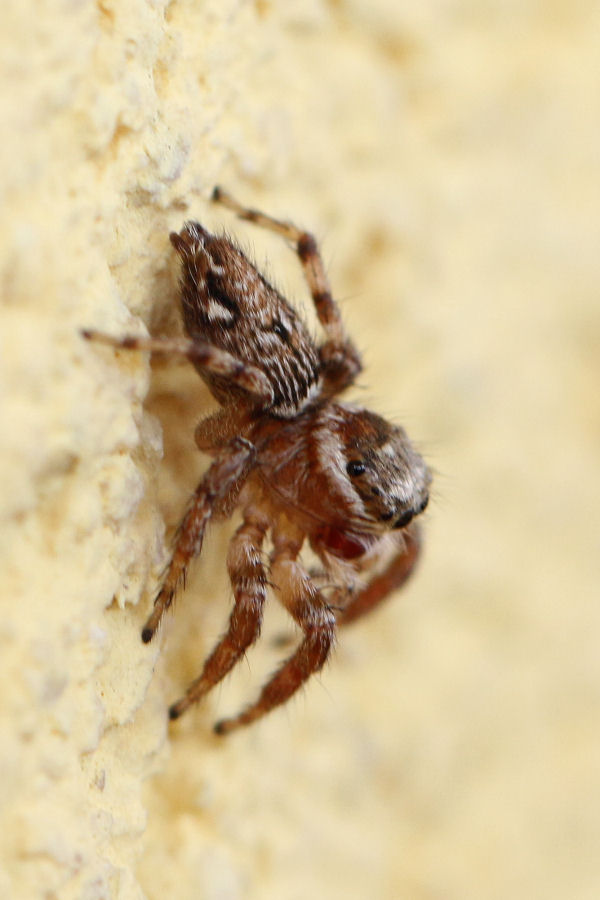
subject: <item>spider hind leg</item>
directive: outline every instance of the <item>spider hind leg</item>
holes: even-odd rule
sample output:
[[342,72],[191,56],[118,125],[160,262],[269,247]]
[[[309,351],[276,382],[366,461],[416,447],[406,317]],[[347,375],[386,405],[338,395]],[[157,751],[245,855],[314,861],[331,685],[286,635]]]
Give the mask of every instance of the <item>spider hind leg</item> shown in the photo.
[[213,189],[212,199],[230,209],[242,219],[280,235],[293,245],[300,262],[314,304],[318,319],[326,335],[326,339],[319,349],[324,383],[323,392],[331,397],[351,385],[363,368],[359,352],[346,333],[339,307],[333,297],[323,261],[315,238],[310,232],[300,229],[292,223],[276,219],[257,210],[242,205],[228,193],[218,186]]

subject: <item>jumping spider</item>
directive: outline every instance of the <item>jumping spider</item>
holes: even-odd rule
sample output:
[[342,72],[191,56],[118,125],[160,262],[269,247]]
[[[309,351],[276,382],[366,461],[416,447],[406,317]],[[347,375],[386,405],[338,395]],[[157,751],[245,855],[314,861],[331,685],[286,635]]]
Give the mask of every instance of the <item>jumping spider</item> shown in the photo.
[[[83,336],[115,347],[188,358],[222,407],[217,413],[200,422],[195,431],[196,444],[214,459],[196,490],[177,532],[173,554],[141,639],[148,643],[184,581],[189,562],[200,553],[205,529],[210,519],[227,517],[239,506],[243,521],[231,540],[226,561],[235,601],[228,627],[184,696],[169,709],[173,720],[217,685],[259,637],[267,586],[271,586],[304,634],[299,646],[266,683],[258,699],[235,717],[218,722],[214,730],[221,735],[252,722],[289,699],[310,676],[322,668],[333,645],[337,625],[348,624],[368,612],[409,578],[419,553],[419,530],[413,519],[426,508],[431,477],[428,468],[401,429],[368,410],[334,400],[361,372],[360,354],[346,333],[313,235],[241,205],[218,187],[212,197],[245,219],[285,237],[296,249],[326,339],[317,346],[296,311],[263,277],[235,244],[191,221],[169,237],[182,262],[181,299],[186,338],[116,338],[86,330]],[[298,558],[305,538],[320,561],[325,573],[318,579],[311,576]],[[260,551],[268,533],[273,547],[266,567]],[[365,583],[364,572],[377,571]]]

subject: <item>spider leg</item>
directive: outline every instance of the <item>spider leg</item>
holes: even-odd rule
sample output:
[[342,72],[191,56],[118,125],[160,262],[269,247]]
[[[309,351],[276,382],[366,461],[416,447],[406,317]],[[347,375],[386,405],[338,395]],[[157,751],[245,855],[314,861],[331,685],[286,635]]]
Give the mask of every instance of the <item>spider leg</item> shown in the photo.
[[254,455],[254,446],[243,438],[234,438],[226,447],[222,449],[202,479],[192,498],[191,503],[178,529],[173,554],[159,592],[154,602],[154,608],[142,631],[142,640],[147,644],[153,637],[163,615],[172,603],[178,587],[185,582],[187,568],[191,560],[200,553],[206,526],[211,516],[214,506],[225,499],[228,493],[245,473]]
[[81,332],[83,337],[89,340],[119,349],[126,349],[149,352],[174,357],[184,357],[196,366],[201,368],[212,374],[226,378],[255,397],[263,406],[273,401],[273,390],[269,381],[261,370],[236,358],[227,352],[206,342],[188,338],[147,338],[128,335],[118,338],[94,330],[86,329]]
[[349,625],[375,608],[393,591],[401,587],[411,575],[419,556],[421,544],[419,529],[415,526],[403,533],[403,544],[384,571],[373,579],[369,584],[352,599],[348,605],[339,612],[336,617],[338,625]]
[[324,664],[334,642],[335,630],[335,616],[322,595],[313,585],[308,574],[296,559],[300,548],[297,543],[293,545],[276,546],[271,563],[271,576],[279,591],[282,602],[304,632],[304,638],[294,653],[281,666],[264,686],[257,701],[235,717],[219,721],[215,727],[215,733],[222,735],[254,721],[288,700],[312,674],[320,670]]
[[314,236],[290,223],[275,219],[256,210],[242,206],[231,195],[216,186],[211,197],[233,211],[242,219],[252,222],[258,226],[273,231],[293,243],[300,261],[315,307],[318,319],[325,332],[327,339],[319,349],[324,383],[324,394],[331,395],[337,393],[350,385],[362,369],[360,356],[352,341],[347,337],[338,305],[333,298],[323,262]]
[[184,696],[170,707],[169,714],[172,720],[182,715],[190,705],[204,697],[234,666],[259,636],[262,622],[262,614],[266,593],[267,577],[259,554],[269,522],[255,511],[247,510],[244,521],[232,539],[229,549],[227,564],[235,599],[235,605],[230,618],[228,629],[205,662],[201,675],[191,684]]

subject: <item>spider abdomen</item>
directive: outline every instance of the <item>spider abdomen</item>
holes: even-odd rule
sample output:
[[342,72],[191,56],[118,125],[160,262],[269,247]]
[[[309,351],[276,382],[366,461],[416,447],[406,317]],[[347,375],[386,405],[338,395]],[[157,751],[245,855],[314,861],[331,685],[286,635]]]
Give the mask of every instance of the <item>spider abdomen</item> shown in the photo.
[[[233,243],[224,237],[211,234],[196,222],[187,222],[181,232],[171,234],[171,241],[182,259],[182,308],[184,325],[190,337],[204,340],[228,352],[237,359],[261,369],[270,381],[272,389],[270,412],[283,418],[290,418],[300,412],[316,393],[320,378],[320,363],[317,349],[300,317],[293,308]],[[231,381],[207,374],[205,369],[198,369],[220,401],[232,388]]]

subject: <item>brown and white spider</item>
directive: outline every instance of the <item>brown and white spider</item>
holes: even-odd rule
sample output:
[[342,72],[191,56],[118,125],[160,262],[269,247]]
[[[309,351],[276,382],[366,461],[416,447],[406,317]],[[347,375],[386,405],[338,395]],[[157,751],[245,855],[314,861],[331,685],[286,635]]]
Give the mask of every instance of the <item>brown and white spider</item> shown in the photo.
[[[297,313],[230,240],[210,233],[193,221],[169,237],[182,262],[182,312],[187,338],[115,338],[92,331],[83,332],[87,338],[117,347],[185,357],[192,362],[222,408],[197,426],[194,437],[199,448],[215,458],[195,492],[177,532],[173,554],[141,638],[150,642],[184,579],[190,560],[199,554],[208,520],[227,517],[239,506],[243,520],[230,542],[226,563],[234,594],[234,606],[227,630],[205,662],[201,674],[169,711],[174,720],[221,681],[259,636],[267,587],[271,586],[304,634],[300,645],[267,682],[257,700],[233,718],[218,722],[214,730],[220,735],[250,723],[286,701],[314,673],[322,669],[334,642],[336,626],[356,621],[407,580],[415,564],[420,546],[418,526],[412,520],[426,508],[431,475],[403,430],[370,411],[333,399],[352,384],[362,368],[358,351],[347,336],[313,236],[295,227],[239,205],[232,197],[217,187],[212,196],[243,218],[283,236],[295,246],[326,339],[317,346]],[[325,570],[318,576],[311,576],[298,557],[306,539]],[[260,554],[268,533],[272,544],[268,567]]]

